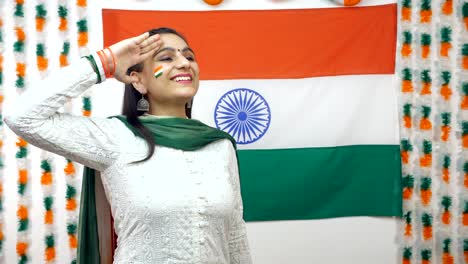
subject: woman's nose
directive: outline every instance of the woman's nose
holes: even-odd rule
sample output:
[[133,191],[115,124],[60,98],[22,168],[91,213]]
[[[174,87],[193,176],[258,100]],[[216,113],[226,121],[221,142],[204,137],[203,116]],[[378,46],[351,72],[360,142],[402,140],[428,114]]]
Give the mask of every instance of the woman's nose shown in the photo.
[[188,68],[190,66],[190,62],[185,56],[179,55],[178,58],[177,63],[178,61],[178,68]]

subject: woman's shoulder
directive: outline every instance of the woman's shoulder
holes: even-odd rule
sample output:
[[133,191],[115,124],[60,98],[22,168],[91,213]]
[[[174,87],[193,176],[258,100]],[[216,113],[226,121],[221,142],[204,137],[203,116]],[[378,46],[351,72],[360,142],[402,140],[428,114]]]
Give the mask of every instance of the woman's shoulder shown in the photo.
[[111,133],[114,133],[118,135],[123,135],[127,136],[134,133],[130,130],[127,126],[124,122],[123,123],[120,116],[110,116],[106,118],[106,122],[108,122],[109,126],[112,130]]
[[218,156],[224,158],[228,158],[232,155],[235,155],[235,150],[232,143],[229,139],[225,138],[223,138],[212,142],[206,146],[204,147],[205,151],[212,152],[216,154]]
[[107,123],[106,127],[106,131],[107,135],[106,136],[112,139],[112,141],[116,142],[118,144],[123,147],[128,147],[134,145],[135,140],[137,140],[137,138],[132,130],[129,129],[127,125],[118,118],[114,117],[116,116],[110,116],[112,117],[107,117],[103,122]]

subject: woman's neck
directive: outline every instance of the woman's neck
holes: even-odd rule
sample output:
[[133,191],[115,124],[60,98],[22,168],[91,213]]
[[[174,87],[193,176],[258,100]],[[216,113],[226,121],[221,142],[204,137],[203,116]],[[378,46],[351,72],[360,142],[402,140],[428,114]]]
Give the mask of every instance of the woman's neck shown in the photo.
[[154,107],[150,107],[150,109],[148,112],[149,115],[162,116],[171,116],[176,117],[187,118],[185,110],[185,106],[160,106],[156,106]]

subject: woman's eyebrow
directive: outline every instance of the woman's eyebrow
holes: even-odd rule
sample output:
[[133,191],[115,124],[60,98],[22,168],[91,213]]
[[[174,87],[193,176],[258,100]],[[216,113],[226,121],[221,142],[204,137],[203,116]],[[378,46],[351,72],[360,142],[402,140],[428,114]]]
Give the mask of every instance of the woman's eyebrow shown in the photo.
[[181,50],[181,52],[185,52],[188,51],[194,54],[196,53],[191,49],[192,48],[186,47],[185,48]]
[[[176,49],[172,47],[166,47],[164,48],[163,48],[157,51],[153,56],[153,57],[164,51],[168,50],[174,52],[176,52]],[[186,47],[182,49],[181,52],[185,52],[188,51],[193,53],[194,54],[195,54],[193,50],[191,48],[187,47]]]
[[171,47],[167,47],[163,48],[155,52],[156,53],[152,56],[154,57],[160,53],[164,51],[169,50],[175,52],[175,49]]

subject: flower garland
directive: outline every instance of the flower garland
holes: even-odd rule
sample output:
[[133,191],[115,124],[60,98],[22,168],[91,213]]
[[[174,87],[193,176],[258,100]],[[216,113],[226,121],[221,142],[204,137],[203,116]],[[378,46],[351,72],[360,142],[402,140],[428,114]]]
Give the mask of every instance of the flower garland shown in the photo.
[[44,221],[45,227],[45,247],[44,258],[46,261],[46,263],[54,263],[56,258],[55,241],[54,213],[54,207],[53,209],[54,200],[53,196],[55,187],[55,180],[53,176],[52,169],[52,159],[51,155],[47,152],[43,151],[41,154],[41,168],[42,170],[41,181],[44,197],[43,201],[45,209]]
[[422,33],[421,36],[421,56],[423,59],[427,59],[429,57],[431,49],[430,50],[431,40],[431,35],[426,33]]
[[89,54],[89,51],[87,47],[88,43],[88,30],[87,9],[87,0],[77,0],[76,5],[77,5],[78,17],[77,28],[78,26],[78,36],[77,41],[79,49],[79,54],[80,56],[84,56]]
[[401,49],[401,55],[405,58],[411,57],[410,56],[412,52],[412,35],[410,31],[404,31],[403,34],[403,43]]
[[[449,145],[451,137],[451,114],[447,103],[444,107],[445,99],[440,95],[438,99],[438,104],[441,109],[440,117],[441,123],[439,133],[440,133],[439,142],[440,150],[436,155],[437,157],[436,172],[440,180],[439,195],[441,197],[440,202],[439,218],[441,225],[440,232],[444,240],[450,239],[451,233],[451,227],[453,215],[454,214],[452,206],[453,200],[453,196],[450,191],[451,187],[450,186],[452,181],[451,176],[452,175],[451,168],[451,158],[452,156]],[[439,245],[444,249],[445,255],[441,258],[448,260],[447,255],[450,251],[450,243],[448,244]]]
[[46,56],[46,50],[45,41],[46,37],[45,28],[47,21],[47,17],[46,0],[38,0],[36,7],[36,16],[35,20],[36,24],[36,35],[37,39],[36,52],[36,59],[37,67],[42,77],[44,77],[47,71],[48,67],[48,60]]
[[[398,26],[399,41],[397,61],[397,71],[401,87],[399,98],[403,197],[403,215],[400,253],[402,263],[433,263],[452,264],[460,259],[461,248],[457,246],[458,234],[461,234],[466,262],[468,262],[468,111],[460,115],[453,110],[458,104],[462,110],[468,110],[468,72],[462,72],[466,82],[458,82],[458,76],[453,61],[460,68],[468,70],[468,1],[458,1],[456,7],[453,0],[432,1],[428,0],[400,0],[398,4],[399,21]],[[455,171],[458,165],[464,163],[465,188],[461,185]],[[464,146],[464,162],[457,162],[455,152],[458,145]],[[466,36],[461,45],[453,41],[458,40],[458,25],[463,27],[463,32]],[[462,210],[465,229],[457,230],[459,217]],[[453,128],[456,120],[461,117],[466,123],[462,123],[462,129]],[[461,130],[463,144],[457,144],[454,137]],[[463,15],[464,25],[455,20],[456,15]],[[464,189],[462,195],[455,196],[453,189]],[[460,104],[455,102],[458,90],[462,95]],[[411,15],[419,16],[413,21]],[[412,4],[419,10],[412,10]],[[413,77],[420,77],[416,82]],[[433,10],[431,4],[437,5]],[[454,90],[454,84],[458,89]]]
[[[89,38],[88,37],[88,31],[87,8],[87,0],[77,0],[78,20],[77,24],[78,30],[78,37],[77,41],[79,49],[79,56],[81,57],[89,55],[89,50],[87,46]],[[87,117],[91,116],[92,113],[91,90],[87,90],[84,94],[82,98],[82,114]]]
[[410,69],[409,68],[405,68],[402,72],[403,77],[402,78],[402,84],[401,91],[404,93],[409,93],[413,92],[412,74]]
[[430,209],[429,206],[431,202],[432,196],[432,179],[430,176],[430,172],[432,164],[432,142],[423,138],[422,147],[423,152],[419,159],[419,163],[422,175],[424,175],[421,177],[420,194],[421,202],[423,206],[427,207],[428,211]]
[[450,225],[452,217],[451,210],[452,202],[452,198],[449,196],[443,196],[441,201],[442,209],[441,222],[446,225]]
[[67,163],[64,169],[66,184],[67,184],[66,197],[66,213],[67,231],[70,251],[72,263],[76,263],[77,253],[76,251],[78,243],[77,238],[78,209],[77,194],[77,187],[78,183],[76,177],[76,173],[74,164],[71,160],[67,159]]
[[15,24],[14,27],[16,35],[16,40],[14,44],[14,48],[16,64],[16,72],[17,78],[15,84],[18,89],[21,89],[25,88],[25,75],[26,71],[25,52],[25,46],[26,36],[24,30],[24,0],[16,0],[15,10],[14,15],[14,20]]
[[440,50],[439,55],[442,57],[448,58],[449,57],[449,53],[452,47],[452,40],[451,36],[452,34],[452,30],[449,26],[445,26],[441,28],[440,33],[441,37],[440,42]]
[[[41,179],[41,184],[44,198],[43,199],[43,203],[45,211],[44,217],[45,233],[44,242],[45,244],[44,259],[47,263],[55,263],[56,259],[55,236],[56,238],[55,230],[56,231],[54,223],[54,198],[53,198],[55,186],[55,179],[52,170],[52,166],[53,160],[51,155],[42,149],[41,154],[41,168],[42,172]],[[41,77],[45,77],[48,73],[48,59],[46,55],[46,36],[45,28],[47,24],[47,8],[45,0],[38,0],[36,7],[36,33],[37,37],[36,56],[37,67]]]
[[3,114],[3,105],[2,107],[4,97],[3,76],[3,62],[4,44],[4,40],[3,36],[4,32],[3,23],[2,17],[4,17],[4,1],[0,1],[0,263],[5,263],[4,238],[4,223],[3,200],[4,196],[3,192],[4,186],[4,166],[3,143],[4,135]]
[[397,57],[400,66],[399,75],[401,82],[399,106],[401,123],[400,130],[401,139],[400,144],[400,150],[402,165],[403,206],[403,221],[400,222],[401,228],[400,239],[402,243],[399,250],[403,264],[410,264],[414,262],[416,255],[414,251],[413,244],[416,238],[414,230],[415,224],[416,202],[416,198],[414,194],[416,182],[414,171],[414,161],[415,159],[413,143],[414,142],[413,133],[414,105],[413,100],[415,83],[413,79],[413,73],[412,69],[415,52],[413,52],[414,40],[411,24],[412,0],[403,0],[400,5],[401,29],[400,28],[399,48],[401,56]]
[[69,35],[68,37],[69,32],[68,19],[68,11],[69,13],[67,0],[58,0],[58,4],[59,26],[58,28],[62,38],[62,50],[60,54],[60,67],[64,67],[69,65],[69,59],[68,57],[70,48]]
[[423,105],[421,110],[422,114],[422,119],[421,117],[419,128],[424,131],[430,131],[432,128],[432,122],[431,122],[429,117],[431,113],[431,107],[424,105]]
[[[18,173],[18,207],[17,211],[18,223],[16,251],[18,258],[18,263],[23,264],[29,262],[30,232],[30,226],[29,215],[31,199],[29,179],[29,172],[28,143],[19,137],[16,144],[18,148],[18,152],[16,154]],[[26,71],[26,60],[25,49],[26,35],[24,29],[25,18],[24,5],[24,0],[16,0],[14,8],[14,27],[16,35],[16,40],[13,47],[15,60],[16,60],[16,72],[17,78],[15,84],[18,93],[21,93],[26,87],[25,77]]]
[[434,190],[435,183],[438,179],[434,178],[433,159],[434,159],[433,146],[435,114],[435,108],[433,104],[433,98],[434,94],[432,91],[433,80],[436,72],[433,67],[434,48],[435,44],[433,40],[432,30],[433,12],[430,0],[418,0],[419,14],[419,18],[413,27],[416,31],[415,35],[420,38],[418,49],[420,51],[415,58],[415,65],[416,71],[420,71],[420,86],[418,86],[418,94],[415,95],[415,101],[414,105],[418,112],[417,114],[418,124],[414,131],[414,140],[417,147],[416,155],[417,157],[413,172],[417,176],[416,180],[419,186],[419,199],[416,204],[418,219],[417,227],[418,238],[415,243],[422,263],[439,263],[437,259],[437,251],[435,247],[436,237],[435,233],[438,227],[438,223],[434,209],[436,204],[437,195],[435,195]]
[[402,1],[401,16],[401,20],[406,22],[410,22],[411,20],[412,9],[411,4],[411,0],[404,0]]
[[421,1],[420,10],[420,22],[423,23],[430,23],[432,19],[432,13],[431,4],[431,0],[423,0]]
[[450,87],[451,73],[448,71],[442,71],[441,75],[442,81],[442,85],[440,90],[440,94],[443,98],[445,101],[449,101],[451,97],[452,93],[452,89]]
[[420,93],[420,95],[431,95],[432,93],[431,87],[432,85],[432,79],[429,70],[423,70],[421,73],[421,81],[422,87]]
[[435,94],[436,115],[438,116],[436,128],[436,136],[435,138],[438,149],[435,155],[436,164],[435,171],[435,175],[438,180],[439,184],[438,196],[439,204],[437,216],[439,222],[438,239],[437,245],[439,254],[438,259],[443,264],[452,264],[455,262],[456,244],[452,243],[454,238],[458,223],[457,222],[459,211],[453,204],[458,202],[458,198],[453,192],[458,184],[463,189],[463,185],[457,183],[454,170],[456,170],[453,160],[455,156],[453,145],[455,139],[452,128],[453,124],[452,119],[457,117],[452,112],[455,106],[451,81],[452,82],[453,77],[452,62],[455,58],[452,54],[452,47],[454,46],[452,34],[455,32],[454,27],[455,22],[453,8],[453,2],[447,0],[441,4],[441,9],[440,23],[437,24],[436,29],[439,39],[438,43],[439,47],[436,59],[440,62],[436,64],[436,71],[440,73],[438,78],[439,92]]
[[[71,160],[67,159],[65,168],[64,169],[66,185],[66,204],[65,209],[68,239],[68,244],[70,251],[71,263],[76,263],[77,259],[77,230],[78,216],[77,199],[76,195],[77,193],[76,188],[77,184],[76,180],[75,165]],[[59,0],[59,6],[58,13],[60,20],[59,29],[61,33],[63,46],[60,56],[60,66],[63,67],[69,65],[70,42],[69,37],[69,25],[68,18],[70,5],[68,0]],[[84,40],[83,35],[78,34],[81,41]],[[83,1],[78,0],[77,4]],[[80,31],[80,24],[77,24]],[[68,107],[67,112],[71,111]],[[87,36],[86,38],[86,44],[87,42]]]
[[406,103],[403,107],[403,119],[404,127],[407,129],[411,129],[412,127],[412,121],[411,110],[412,106],[410,103]]
[[28,146],[27,142],[20,138],[16,144],[19,149],[16,154],[18,170],[18,197],[19,197],[17,214],[18,220],[18,227],[16,251],[18,256],[18,263],[21,264],[27,263],[29,260],[29,219],[30,191],[29,181],[28,160],[27,161],[28,153]]
[[460,183],[463,183],[460,190],[459,195],[460,199],[458,204],[460,209],[458,222],[459,226],[457,231],[460,235],[460,239],[463,243],[463,263],[468,264],[468,97],[467,99],[468,91],[468,7],[468,1],[461,1],[457,7],[457,9],[461,9],[459,20],[461,37],[458,38],[460,45],[457,54],[461,59],[457,59],[457,64],[461,69],[461,71],[457,72],[458,80],[455,85],[457,86],[455,91],[460,93],[460,99],[461,99],[456,108],[459,112],[453,114],[454,117],[460,119],[455,122],[459,127],[454,128],[455,131],[461,131],[461,135],[457,133],[456,141],[457,145],[461,145],[461,151],[459,159],[457,163],[461,164],[460,169]]

